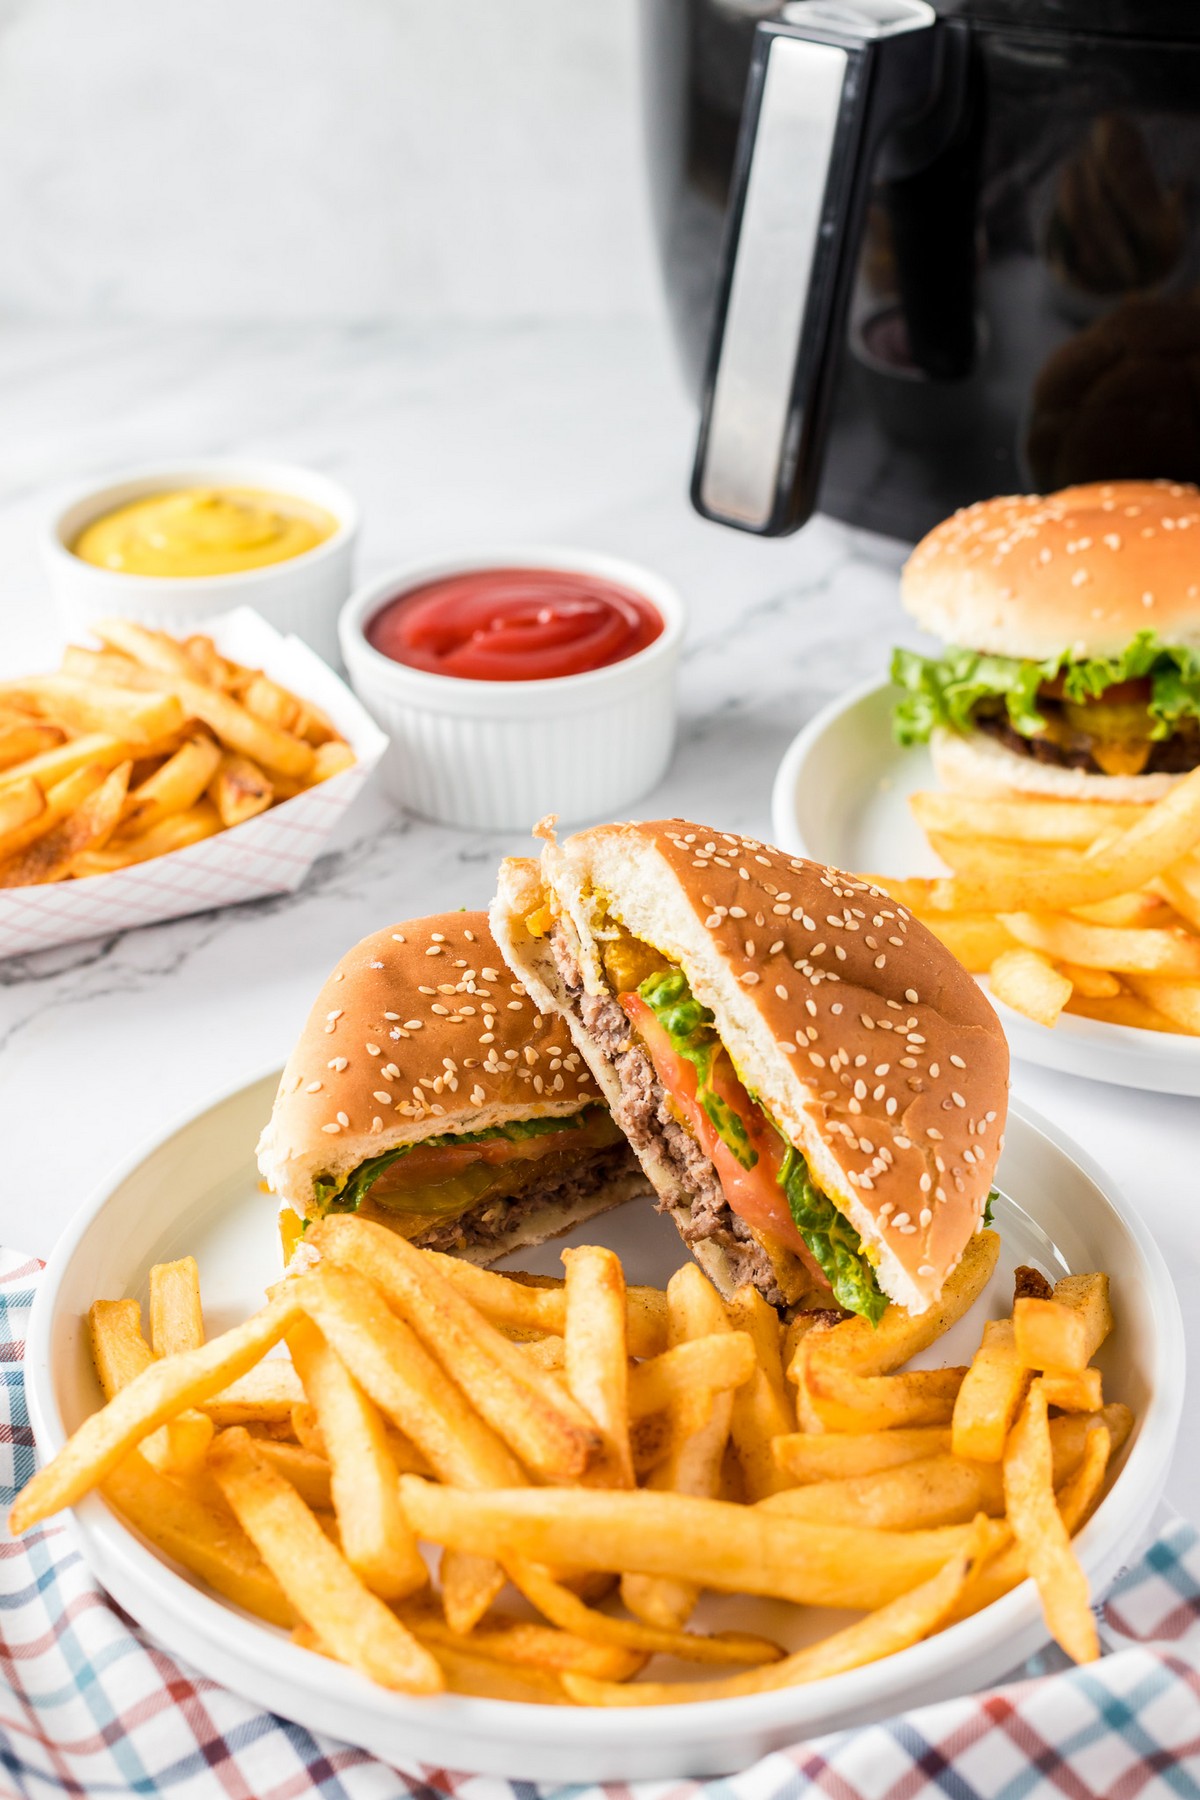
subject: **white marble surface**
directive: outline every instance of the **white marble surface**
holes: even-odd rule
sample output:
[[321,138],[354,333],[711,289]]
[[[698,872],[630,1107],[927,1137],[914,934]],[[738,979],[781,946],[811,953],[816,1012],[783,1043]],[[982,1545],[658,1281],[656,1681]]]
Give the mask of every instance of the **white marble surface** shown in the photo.
[[[834,692],[880,669],[901,627],[894,588],[899,549],[819,521],[787,543],[762,544],[699,522],[683,499],[693,421],[658,326],[638,322],[549,328],[369,329],[6,330],[0,343],[0,671],[17,672],[52,656],[55,635],[33,546],[35,526],[54,482],[181,449],[266,453],[323,466],[354,488],[367,512],[361,571],[367,577],[415,551],[502,538],[540,538],[623,553],[655,566],[677,582],[691,606],[679,751],[663,786],[641,804],[646,817],[665,811],[766,834],[771,776],[789,737]],[[367,796],[301,894],[0,964],[0,1130],[8,1171],[0,1204],[0,1239],[46,1255],[65,1219],[105,1173],[187,1108],[282,1059],[322,977],[347,943],[385,921],[421,911],[487,902],[495,862],[515,841],[434,828],[393,815]],[[1018,1068],[1015,1090],[1080,1140],[1145,1214],[1170,1260],[1189,1325],[1191,1377],[1200,1373],[1200,1235],[1195,1227],[1197,1104]],[[1200,1518],[1200,1457],[1185,1440],[1166,1497]]]
[[650,317],[659,305],[643,175],[637,101],[636,0],[564,5],[562,0],[457,0],[453,6],[421,0],[64,0],[1,0],[0,38],[0,314],[33,318],[190,320],[595,318],[636,311]]

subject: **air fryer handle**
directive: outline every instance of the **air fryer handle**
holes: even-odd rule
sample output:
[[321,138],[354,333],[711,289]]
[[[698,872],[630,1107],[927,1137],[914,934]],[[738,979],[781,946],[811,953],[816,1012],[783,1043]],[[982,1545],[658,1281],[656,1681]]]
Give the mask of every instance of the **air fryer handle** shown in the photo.
[[926,0],[807,0],[784,7],[783,20],[757,26],[734,172],[692,490],[693,505],[709,519],[763,535],[782,535],[800,527],[813,512],[872,167],[885,136],[901,164],[927,160],[920,124],[935,115],[945,31]]

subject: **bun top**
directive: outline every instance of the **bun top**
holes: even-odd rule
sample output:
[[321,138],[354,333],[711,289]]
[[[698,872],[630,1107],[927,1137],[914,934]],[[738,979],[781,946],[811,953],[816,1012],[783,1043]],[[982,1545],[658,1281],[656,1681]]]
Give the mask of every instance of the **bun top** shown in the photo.
[[[1001,1024],[981,989],[936,937],[904,907],[863,879],[780,851],[750,838],[674,819],[596,827],[544,851],[545,875],[572,917],[586,952],[607,912],[682,968],[696,997],[709,1008],[741,1079],[808,1162],[815,1180],[876,1254],[881,1285],[895,1300],[919,1313],[935,1298],[982,1218],[1006,1119],[1009,1055]],[[589,972],[594,986],[603,981],[597,959]]]
[[543,1017],[503,961],[483,912],[453,912],[398,924],[366,937],[345,955],[327,980],[283,1071],[270,1120],[258,1144],[259,1170],[281,1197],[305,1207],[317,1176],[349,1174],[370,1156],[434,1135],[482,1130],[509,1120],[571,1115],[601,1096],[561,1020]]
[[1118,481],[1074,486],[1046,496],[1007,496],[974,503],[940,524],[917,545],[902,572],[903,605],[923,627],[950,644],[1011,657],[1039,660],[1066,653],[1075,659],[1119,654],[1139,630],[1154,630],[1165,644],[1200,646],[1200,488],[1166,481]]

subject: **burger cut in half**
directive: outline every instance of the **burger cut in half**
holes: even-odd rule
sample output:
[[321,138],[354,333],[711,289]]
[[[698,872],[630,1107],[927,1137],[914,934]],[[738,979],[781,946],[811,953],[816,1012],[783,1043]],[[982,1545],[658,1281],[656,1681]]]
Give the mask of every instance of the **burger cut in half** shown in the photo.
[[877,1320],[890,1297],[915,1314],[929,1308],[983,1221],[1007,1112],[1008,1051],[999,1021],[973,979],[908,911],[864,881],[731,833],[672,820],[596,827],[546,847],[540,860],[503,863],[491,923],[506,958],[538,1003],[565,1017],[617,1120],[692,1253],[725,1295],[749,1281],[779,1310],[830,1305]]
[[326,983],[284,1070],[270,1119],[257,1146],[260,1171],[272,1190],[305,1221],[332,1212],[359,1211],[418,1244],[484,1263],[544,1241],[641,1192],[648,1185],[563,1024],[540,1014],[501,958],[483,913],[456,912],[403,923],[365,938],[344,957]]
[[947,788],[988,794],[1021,793],[1138,803],[1160,799],[1180,776],[1200,764],[1200,489],[1176,483],[1125,481],[1071,487],[1050,495],[997,498],[969,506],[934,529],[913,551],[902,576],[903,603],[917,621],[949,646],[938,657],[897,650],[891,675],[904,692],[894,717],[901,743],[932,741],[935,769]]

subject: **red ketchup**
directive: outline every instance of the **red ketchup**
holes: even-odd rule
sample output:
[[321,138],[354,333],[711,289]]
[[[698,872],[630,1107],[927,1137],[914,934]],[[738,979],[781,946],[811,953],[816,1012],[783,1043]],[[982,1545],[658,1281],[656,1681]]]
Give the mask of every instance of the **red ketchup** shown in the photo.
[[565,569],[475,569],[436,580],[397,597],[375,614],[366,627],[367,642],[390,660],[432,673],[471,680],[524,681],[571,676],[600,669],[635,655],[659,637],[665,625],[659,612],[640,594],[606,579]]

